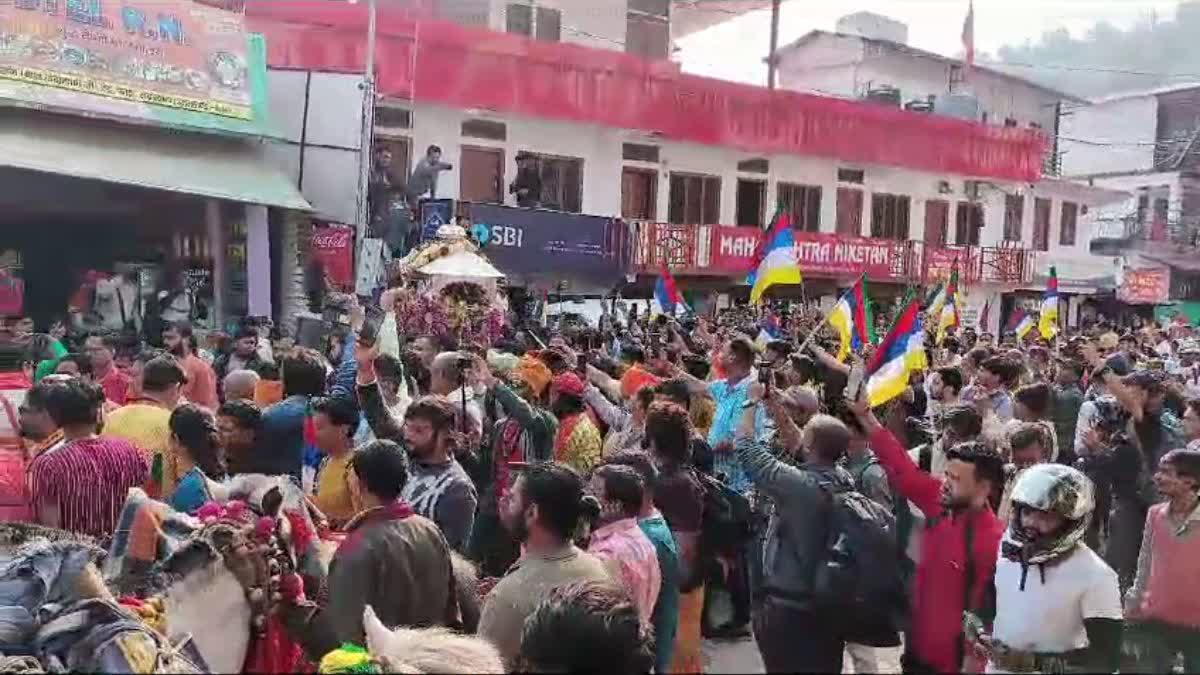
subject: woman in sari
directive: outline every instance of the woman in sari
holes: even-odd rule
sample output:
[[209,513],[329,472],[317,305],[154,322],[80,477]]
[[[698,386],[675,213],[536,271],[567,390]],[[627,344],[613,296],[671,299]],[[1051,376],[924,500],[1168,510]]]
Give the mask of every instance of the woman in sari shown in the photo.
[[601,460],[603,443],[598,429],[586,411],[586,406],[583,399],[585,386],[581,378],[573,372],[559,374],[552,382],[550,403],[552,412],[559,421],[554,447],[554,461],[567,464],[584,476],[589,476],[593,468]]

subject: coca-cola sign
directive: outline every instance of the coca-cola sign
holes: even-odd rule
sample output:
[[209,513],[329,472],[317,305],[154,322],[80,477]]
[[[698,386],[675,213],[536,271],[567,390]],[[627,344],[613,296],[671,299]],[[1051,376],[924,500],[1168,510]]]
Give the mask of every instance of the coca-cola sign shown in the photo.
[[351,226],[332,224],[331,225],[315,227],[311,239],[310,250],[313,260],[320,264],[327,284],[337,291],[350,292],[354,289],[353,249],[354,245],[354,230]]

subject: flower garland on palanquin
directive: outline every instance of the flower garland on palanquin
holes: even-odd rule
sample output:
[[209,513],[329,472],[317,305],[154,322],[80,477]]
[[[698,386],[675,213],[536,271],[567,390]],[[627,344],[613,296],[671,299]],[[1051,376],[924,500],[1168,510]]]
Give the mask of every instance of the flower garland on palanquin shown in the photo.
[[449,284],[437,292],[421,291],[407,289],[398,296],[395,309],[398,323],[403,333],[410,335],[434,335],[464,344],[478,344],[489,346],[502,337],[505,324],[505,312],[489,295],[484,287],[471,282],[461,281]]

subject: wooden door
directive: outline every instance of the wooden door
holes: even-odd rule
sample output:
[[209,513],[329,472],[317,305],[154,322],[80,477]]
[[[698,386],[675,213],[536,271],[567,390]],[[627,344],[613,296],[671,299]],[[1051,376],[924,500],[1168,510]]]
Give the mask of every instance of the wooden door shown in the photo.
[[655,219],[657,195],[656,184],[657,175],[655,171],[625,167],[622,172],[622,217],[627,220],[634,221],[651,221]]
[[460,183],[460,201],[468,201],[498,203],[503,203],[503,172],[504,154],[502,149],[463,146],[461,150]]
[[925,207],[924,244],[939,247],[945,246],[948,233],[949,202],[941,200],[927,200]]
[[862,190],[847,188],[837,188],[837,215],[836,230],[838,234],[850,236],[862,236],[862,224],[864,197]]
[[1034,214],[1033,250],[1044,251],[1048,250],[1049,235],[1050,231],[1052,202],[1048,199],[1035,198]]

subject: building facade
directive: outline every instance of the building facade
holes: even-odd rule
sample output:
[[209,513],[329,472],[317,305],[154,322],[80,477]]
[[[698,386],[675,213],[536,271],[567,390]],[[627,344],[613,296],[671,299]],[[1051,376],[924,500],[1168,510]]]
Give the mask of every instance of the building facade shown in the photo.
[[[799,233],[808,299],[831,295],[866,269],[882,295],[899,296],[908,286],[944,277],[955,265],[974,288],[969,307],[1000,306],[1002,293],[1041,292],[1047,259],[1092,258],[1086,245],[1097,205],[1114,197],[1113,192],[1041,179],[1047,139],[1023,118],[1021,125],[987,124],[829,96],[765,89],[682,74],[673,66],[608,50],[491,33],[459,25],[383,14],[379,24],[375,143],[389,147],[401,166],[410,168],[430,145],[438,145],[453,168],[440,175],[437,196],[469,204],[501,204],[518,211],[508,187],[518,174],[517,155],[533,154],[539,160],[543,208],[620,220],[632,226],[630,282],[645,287],[666,263],[686,288],[725,288],[743,277],[748,245],[779,209],[787,212]],[[287,2],[251,9],[252,24],[267,37],[272,68],[361,73],[364,16],[356,5],[322,16],[287,11]],[[550,270],[556,264],[552,256],[537,262]],[[551,272],[569,280],[570,268]]]
[[1121,256],[1130,279],[1156,278],[1159,283],[1142,285],[1153,290],[1129,299],[1145,306],[1169,300],[1200,301],[1200,264],[1193,259],[1200,239],[1200,145],[1196,142],[1200,132],[1200,84],[1182,84],[1150,90],[1123,93],[1099,99],[1064,116],[1062,126],[1063,170],[1076,180],[1128,193],[1128,197],[1106,207],[1101,214],[1095,250]]

